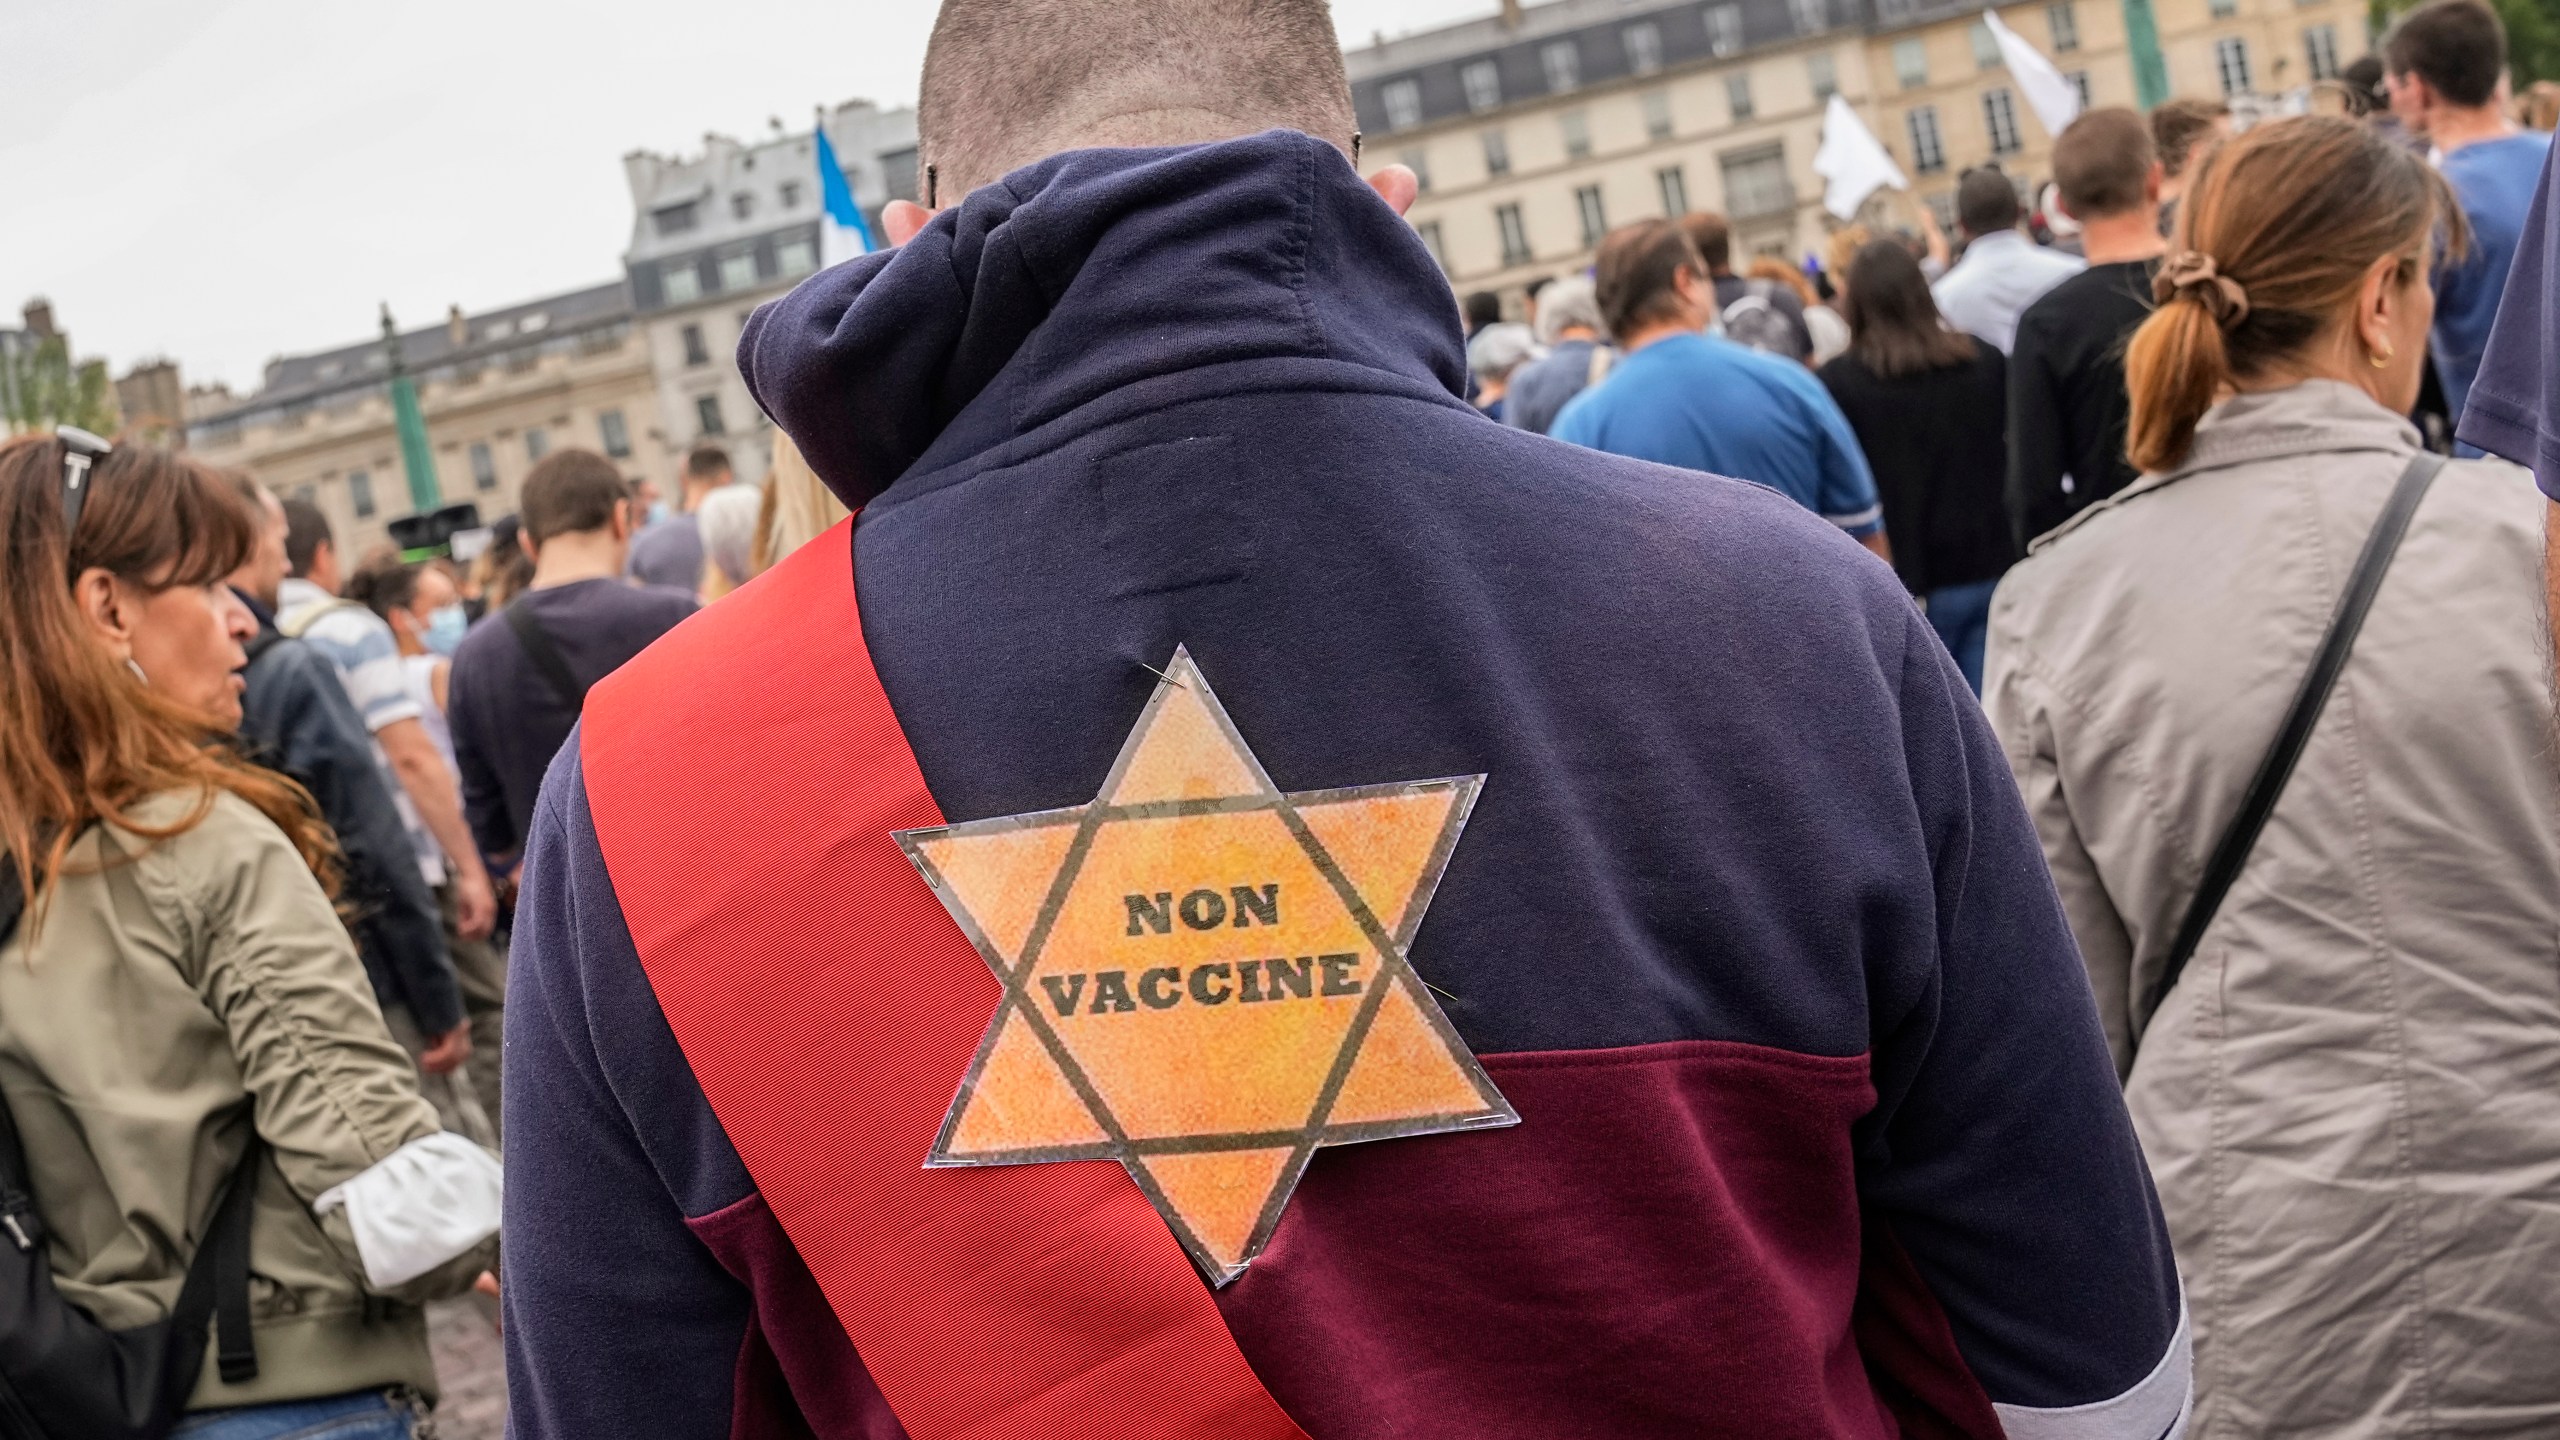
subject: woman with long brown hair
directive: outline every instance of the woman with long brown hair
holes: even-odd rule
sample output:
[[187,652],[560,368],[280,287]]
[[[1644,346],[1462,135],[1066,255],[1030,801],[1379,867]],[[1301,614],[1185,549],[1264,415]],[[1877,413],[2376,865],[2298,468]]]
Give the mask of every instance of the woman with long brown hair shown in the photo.
[[404,1436],[435,1379],[417,1301],[464,1290],[487,1262],[497,1182],[494,1160],[439,1129],[402,1052],[392,1044],[330,894],[335,845],[302,791],[232,752],[250,618],[222,581],[252,550],[255,522],[228,481],[187,458],[72,434],[0,445],[0,1095],[24,1149],[35,1212],[58,1293],[108,1330],[132,1330],[168,1318],[206,1243],[216,1201],[235,1175],[250,1186],[246,1336],[225,1332],[191,1387],[177,1434],[234,1440],[302,1433],[326,1422],[351,1440]]
[[2560,810],[2538,572],[2543,503],[2521,470],[2425,455],[2410,423],[2433,312],[2430,270],[2465,239],[2461,210],[2426,162],[2343,116],[2261,124],[2215,153],[2189,191],[2127,364],[2134,485],[2087,511],[2009,573],[1994,608],[1987,703],[2032,808],[2089,969],[2187,1283],[2196,1343],[2198,1435],[2553,1435],[2560,1426],[2560,983]]
[[1979,693],[1992,593],[2016,553],[2001,501],[2006,460],[2007,368],[2000,349],[1945,325],[1918,262],[1898,240],[1871,241],[1854,253],[1843,273],[1842,304],[1852,334],[1848,350],[1819,368],[1820,378],[1849,421],[1874,473],[1895,571],[1917,598],[1971,687]]

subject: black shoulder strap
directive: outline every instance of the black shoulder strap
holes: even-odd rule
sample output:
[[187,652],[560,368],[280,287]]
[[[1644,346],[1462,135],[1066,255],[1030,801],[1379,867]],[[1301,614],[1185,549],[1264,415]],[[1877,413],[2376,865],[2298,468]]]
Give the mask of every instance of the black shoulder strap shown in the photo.
[[2154,1014],[2177,982],[2247,860],[2301,756],[2342,671],[2374,599],[2418,507],[2443,466],[2443,457],[2423,450],[2405,468],[2361,552],[2309,668],[2273,742],[2244,793],[2240,808],[2216,846],[2171,945],[2162,973],[2147,995],[2146,1014]]
[[287,638],[281,631],[271,627],[265,627],[248,641],[244,648],[247,666],[254,666],[259,659]]
[[[191,1267],[188,1289],[194,1288],[194,1269],[210,1266],[219,1376],[225,1384],[243,1384],[259,1375],[252,1335],[249,1292],[250,1244],[256,1193],[264,1167],[265,1143],[253,1128],[242,1156],[226,1186],[203,1246],[212,1256]],[[175,1321],[184,1334],[203,1324],[200,1297],[196,1314],[187,1313],[187,1297],[183,1288]]]
[[554,691],[575,711],[582,710],[588,687],[579,681],[554,642],[521,598],[505,607],[504,617],[532,664]]

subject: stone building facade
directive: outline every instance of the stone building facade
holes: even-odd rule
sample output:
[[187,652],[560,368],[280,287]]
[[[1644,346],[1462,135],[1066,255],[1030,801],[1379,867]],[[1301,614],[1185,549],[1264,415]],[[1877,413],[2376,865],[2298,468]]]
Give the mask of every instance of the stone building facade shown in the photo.
[[[454,310],[443,324],[400,334],[401,359],[417,386],[444,504],[473,502],[485,521],[515,512],[522,478],[543,455],[562,447],[592,448],[671,495],[685,443],[667,437],[658,424],[658,380],[624,283],[618,281],[474,315]],[[269,362],[258,392],[244,398],[208,388],[191,392],[187,428],[189,447],[208,462],[247,469],[282,495],[311,499],[329,516],[343,553],[352,559],[389,540],[389,522],[414,512],[395,428],[387,348],[378,340]]]
[[[1410,218],[1459,291],[1495,290],[1515,303],[1529,281],[1588,265],[1600,234],[1630,220],[1694,210],[1720,210],[1733,221],[1738,249],[1797,257],[1816,251],[1832,226],[1812,164],[1829,95],[1844,95],[1912,178],[1915,198],[1946,218],[1958,174],[1993,160],[2024,184],[2043,180],[2051,142],[2017,90],[1971,0],[1557,0],[1356,49],[1346,55],[1369,168],[1405,162],[1426,181]],[[2151,0],[2173,94],[2273,97],[2328,77],[2368,48],[2364,6],[2351,0]],[[2002,20],[2079,82],[2094,106],[2136,103],[2124,8],[2117,0],[2031,0],[1999,7]],[[1910,201],[1886,195],[1869,203],[1890,222]]]
[[[623,162],[636,213],[625,266],[639,326],[661,377],[654,424],[681,449],[698,440],[715,440],[730,451],[739,479],[760,480],[769,464],[771,427],[747,393],[733,357],[746,316],[814,271],[820,263],[820,195],[814,132],[797,132],[750,144],[719,135],[706,136],[702,152],[681,158],[634,151]],[[866,100],[837,106],[824,117],[831,144],[878,241],[878,211],[889,199],[917,197],[916,134],[912,110],[881,110]]]

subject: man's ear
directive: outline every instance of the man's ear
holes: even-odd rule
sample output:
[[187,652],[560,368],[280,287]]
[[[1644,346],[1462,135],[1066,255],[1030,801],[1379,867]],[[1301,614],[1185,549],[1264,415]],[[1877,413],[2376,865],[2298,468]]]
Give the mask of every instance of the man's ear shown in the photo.
[[892,247],[901,247],[925,228],[936,213],[914,202],[905,200],[891,200],[884,208],[882,215],[882,227],[888,244]]
[[519,547],[527,558],[538,563],[539,545],[530,532],[520,529],[518,535]]
[[2155,160],[2147,169],[2144,188],[2145,200],[2156,209],[2159,203],[2165,180],[2165,170],[2163,165]]
[[1369,177],[1369,184],[1398,216],[1404,216],[1419,195],[1419,180],[1413,169],[1401,164],[1394,164],[1382,168]]

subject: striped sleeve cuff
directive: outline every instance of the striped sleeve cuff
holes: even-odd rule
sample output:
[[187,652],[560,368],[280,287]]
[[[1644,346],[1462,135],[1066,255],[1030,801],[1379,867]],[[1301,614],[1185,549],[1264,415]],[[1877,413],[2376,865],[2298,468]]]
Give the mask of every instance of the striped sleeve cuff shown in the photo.
[[2010,1440],[2183,1440],[2193,1405],[2192,1349],[2189,1318],[2182,1298],[2178,1323],[2167,1349],[2151,1373],[2131,1388],[2110,1399],[2074,1407],[2037,1408],[2006,1404],[1993,1405]]

